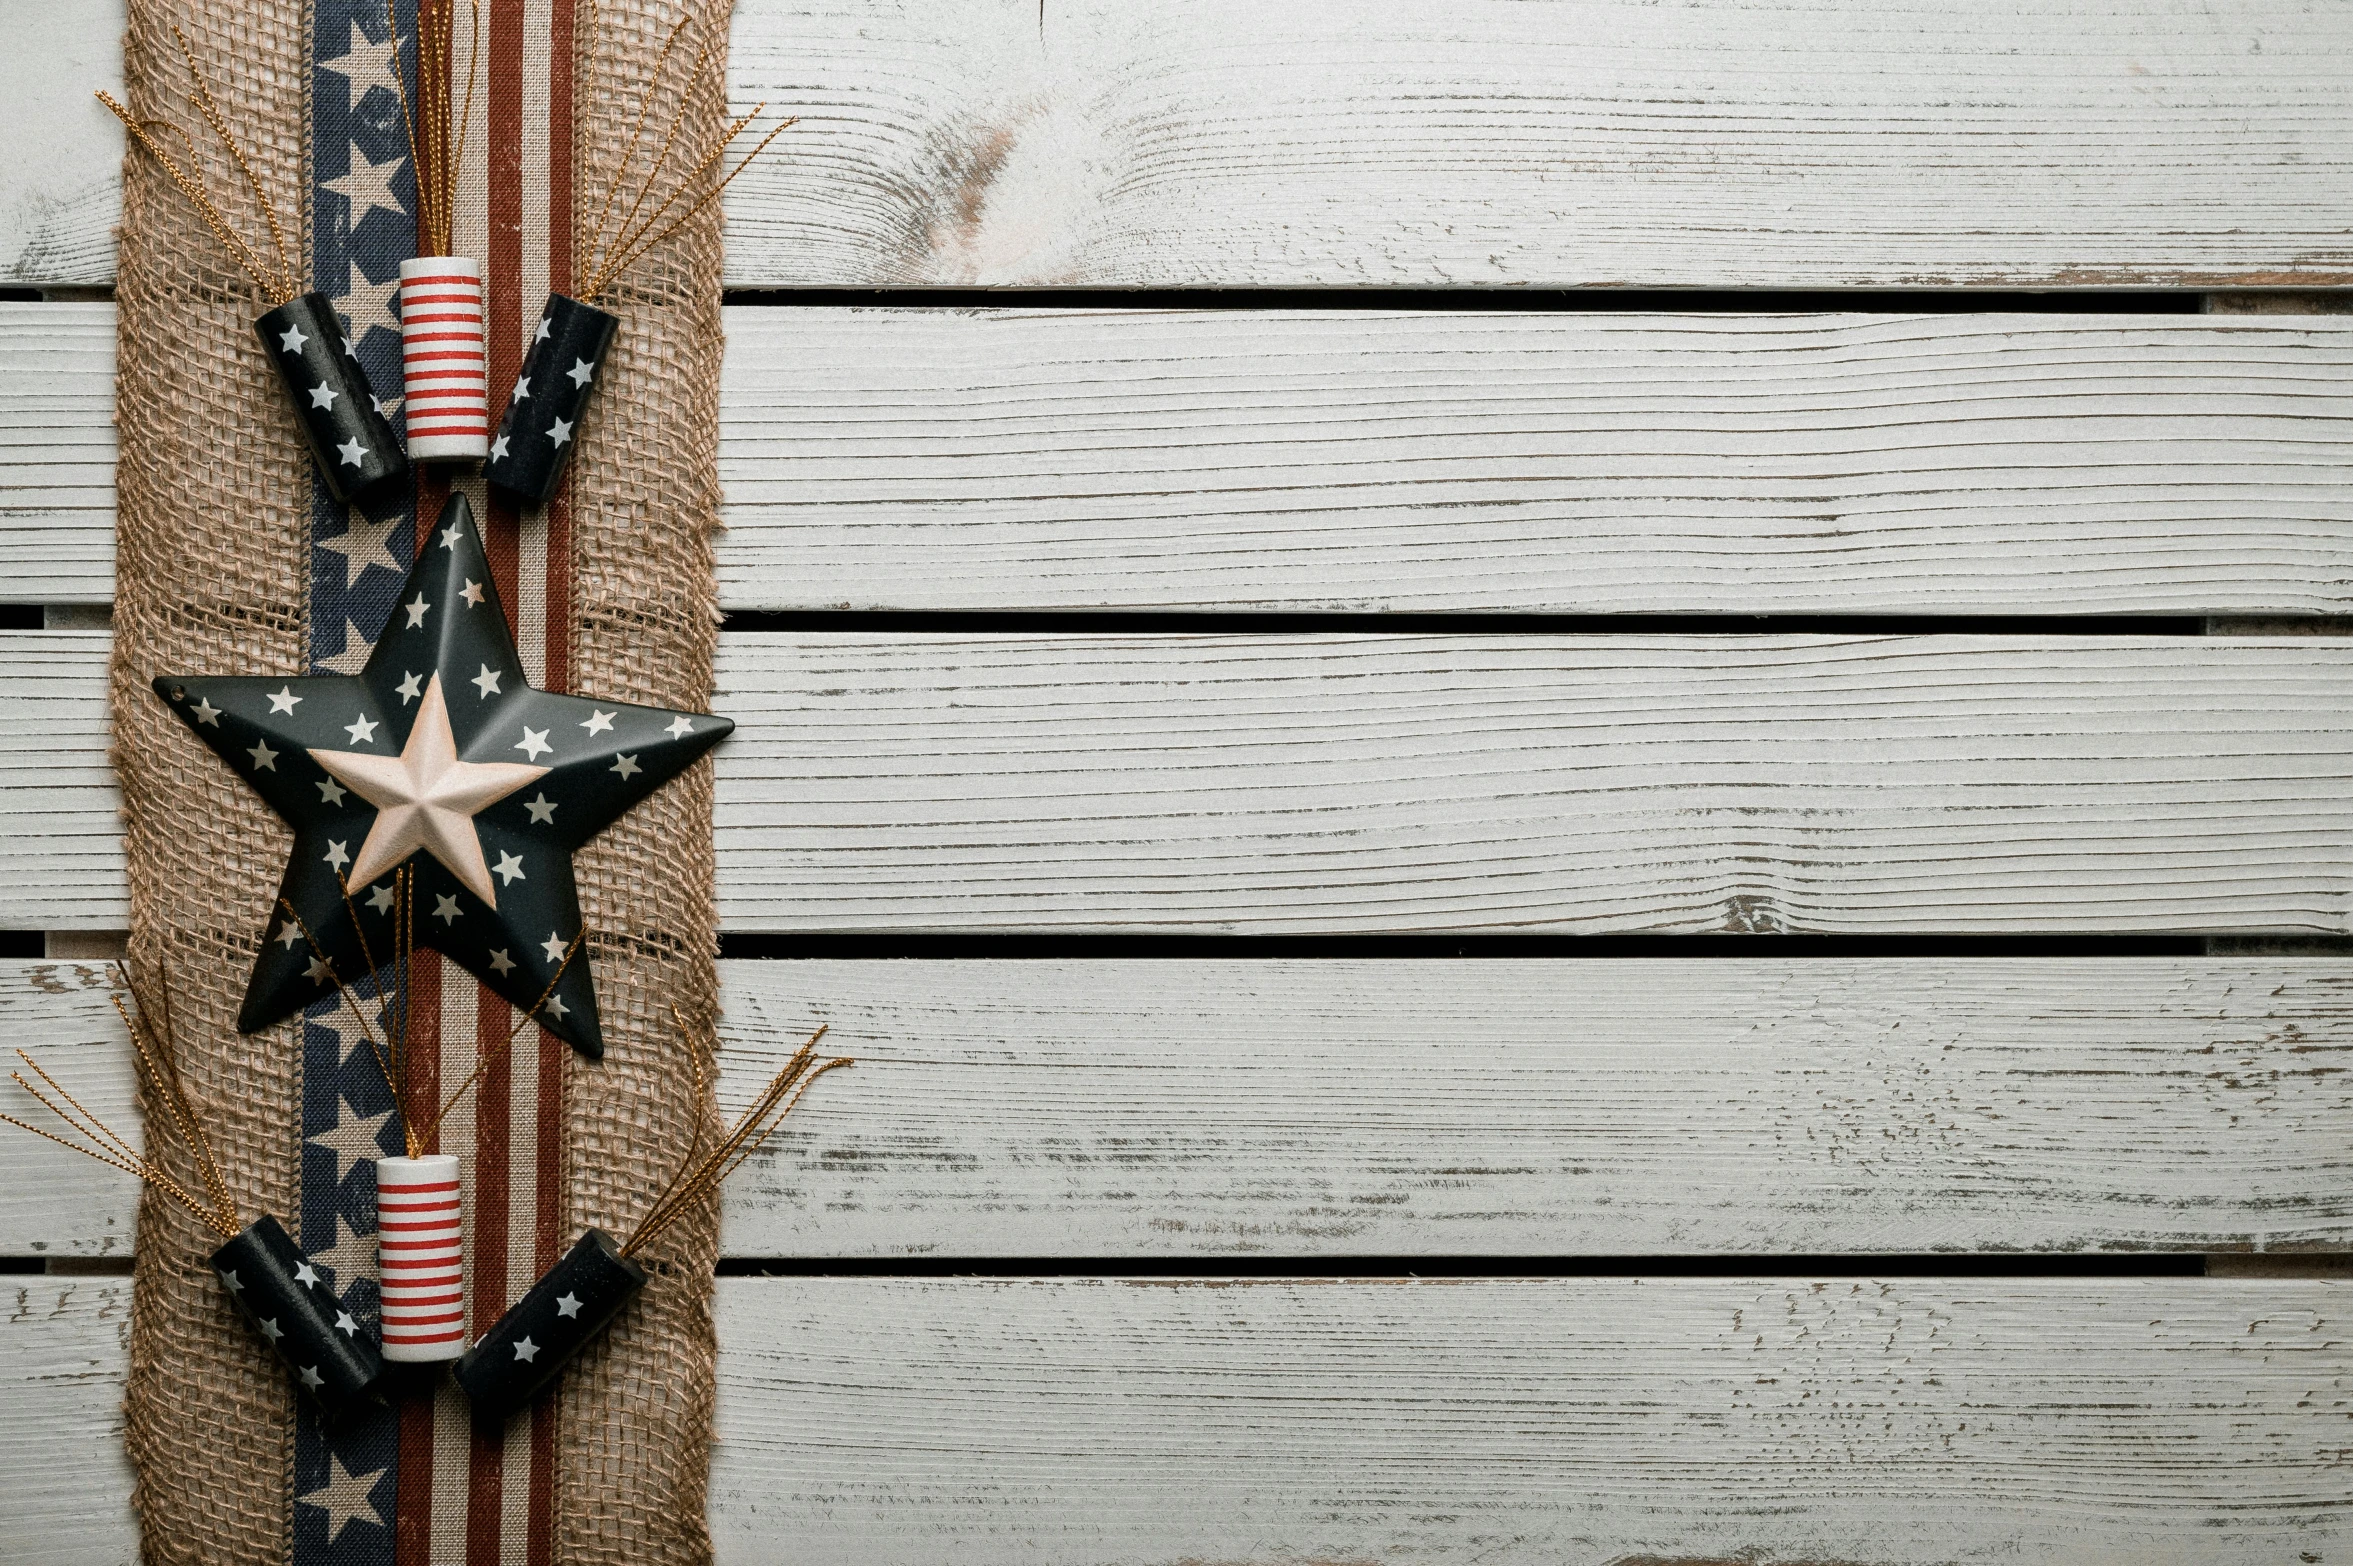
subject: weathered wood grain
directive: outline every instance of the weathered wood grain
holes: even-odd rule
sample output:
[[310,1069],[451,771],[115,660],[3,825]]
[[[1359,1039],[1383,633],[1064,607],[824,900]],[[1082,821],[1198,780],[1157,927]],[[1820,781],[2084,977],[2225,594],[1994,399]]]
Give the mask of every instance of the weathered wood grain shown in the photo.
[[730,60],[735,94],[805,116],[784,157],[752,167],[728,204],[731,284],[1671,286],[2239,284],[2353,280],[2353,29],[2297,0],[2108,0],[2078,6],[1947,6],[1899,0],[1733,0],[1665,7],[1634,0],[1380,0],[1334,8],[1224,0],[1141,10],[1114,0],[954,0],[881,12],[860,0],[739,5]]
[[[788,1047],[823,1021],[857,1070],[829,1081],[727,1185],[723,1243],[735,1257],[1025,1257],[1771,1254],[2339,1246],[2353,1242],[2353,967],[2332,961],[1723,959],[1703,961],[728,962],[721,1100],[747,1104]],[[127,1049],[98,964],[34,963],[0,966],[0,1028],[111,1125],[133,1125]],[[132,1244],[132,1182],[13,1129],[0,1128],[0,1255],[122,1256]]]
[[101,87],[121,95],[121,40],[128,16],[123,0],[0,0],[0,147],[8,154],[0,159],[0,286],[109,285],[114,279],[114,230],[120,221],[120,167],[125,141],[120,125],[92,95]]
[[[731,97],[803,119],[728,195],[729,284],[1676,286],[2025,285],[2313,286],[2353,281],[2353,32],[2308,0],[2099,0],[2072,6],[1939,6],[1911,0],[1715,0],[1667,8],[1635,0],[1397,0],[1282,8],[1235,0],[1141,9],[1112,0],[949,0],[880,9],[862,0],[745,0],[734,12]],[[106,281],[118,135],[85,94],[110,78],[120,7],[60,9],[24,0],[0,13],[20,109],[1,124],[44,155],[18,161],[0,195],[0,268],[22,283]]]
[[128,1277],[0,1275],[0,1409],[0,1473],[0,1556],[52,1566],[136,1566],[140,1553],[131,1502],[132,1474],[123,1443],[122,1405],[132,1285]]
[[[722,639],[715,706],[742,726],[719,754],[716,826],[721,917],[741,931],[1652,932],[2344,932],[2353,927],[2352,645],[2312,638],[1723,636],[1020,636],[736,634]],[[101,633],[7,633],[0,653],[0,928],[121,929],[125,899],[105,747]]]
[[1307,932],[2200,931],[2348,929],[2353,648],[2308,640],[1987,637],[743,636],[723,639],[715,707],[742,725],[720,756],[716,826],[722,918],[738,930]]
[[0,632],[0,929],[102,930],[127,928],[128,905],[119,820],[120,798],[108,754],[107,656],[112,637],[99,631]]
[[2353,1383],[2339,1286],[2046,1282],[1605,1280],[1264,1284],[1093,1281],[912,1283],[836,1279],[733,1283],[719,1299],[724,1372],[712,1511],[722,1559],[895,1566],[926,1562],[1366,1561],[1624,1562],[1629,1560],[2275,1562],[2345,1543],[2344,1447]]
[[114,311],[110,303],[0,303],[0,590],[9,602],[45,604],[106,603],[113,593],[116,445],[113,424]]
[[[1292,610],[1614,613],[2228,614],[2345,613],[2353,600],[2353,321],[2295,317],[1539,315],[1477,313],[990,311],[738,307],[729,311],[720,457],[728,497],[717,562],[730,609]],[[0,305],[0,595],[22,603],[105,602],[112,589],[111,307]]]
[[[824,1278],[721,1280],[719,1435],[710,1504],[724,1566],[912,1566],[930,1562],[1451,1561],[1551,1566],[1647,1560],[1925,1563],[1980,1559],[2155,1566],[2330,1560],[2350,1541],[2342,1478],[2353,1385],[2344,1284],[2280,1281],[1570,1279],[1427,1282],[911,1281]],[[123,1281],[30,1278],[0,1326],[0,1387],[34,1417],[6,1420],[0,1532],[26,1560],[127,1563],[133,1546],[117,1435]]]
[[2353,320],[2267,316],[2261,333],[2218,318],[1281,312],[937,311],[744,308],[730,311],[720,460],[728,501],[719,561],[724,600],[735,608],[1299,610],[1622,613],[2207,614],[2223,603],[2342,614],[2353,594]]

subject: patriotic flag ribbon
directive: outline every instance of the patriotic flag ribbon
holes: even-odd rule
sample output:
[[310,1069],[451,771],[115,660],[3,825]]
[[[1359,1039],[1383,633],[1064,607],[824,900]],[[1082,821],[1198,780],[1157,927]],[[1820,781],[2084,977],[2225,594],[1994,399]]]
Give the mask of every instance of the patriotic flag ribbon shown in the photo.
[[[394,1411],[324,1428],[307,1408],[298,1414],[291,1559],[300,1566],[527,1566],[552,1560],[556,1427],[551,1399],[486,1437],[474,1431],[464,1396],[444,1381],[434,1397],[404,1396]],[[544,297],[571,284],[573,0],[481,0],[483,61],[457,196],[453,250],[481,268],[470,303],[483,320],[485,355],[457,412],[488,435],[487,387],[513,384]],[[417,253],[416,187],[394,74],[414,62],[390,37],[384,0],[313,0],[310,18],[310,284],[334,301],[374,389],[420,456],[419,438],[450,409],[396,401],[404,384],[405,334],[396,306],[402,265]],[[568,1047],[532,1033],[491,1069],[439,1130],[439,1149],[461,1164],[465,1340],[475,1339],[564,1252],[562,1118]],[[389,1318],[401,1313],[376,1281],[377,1206],[371,1161],[402,1151],[398,1119],[363,1038],[325,1003],[305,1016],[301,1241],[348,1297]],[[448,483],[427,470],[407,497],[362,509],[343,505],[314,477],[310,622],[313,672],[357,673],[417,550],[417,517],[437,514]],[[461,469],[530,683],[553,692],[570,689],[570,522],[565,502],[519,509]],[[420,952],[414,978],[413,1101],[438,1102],[515,1023],[514,1009],[435,953]],[[401,39],[414,38],[416,0],[392,0]]]

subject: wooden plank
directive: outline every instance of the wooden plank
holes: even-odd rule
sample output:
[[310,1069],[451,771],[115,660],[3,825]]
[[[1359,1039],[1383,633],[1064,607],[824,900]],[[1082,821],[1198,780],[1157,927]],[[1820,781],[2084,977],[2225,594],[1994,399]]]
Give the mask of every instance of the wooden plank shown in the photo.
[[[2349,1541],[2342,1472],[2353,1385],[2342,1283],[2277,1281],[1567,1279],[1341,1282],[722,1279],[719,1435],[709,1507],[724,1566],[799,1566],[1268,1560],[1595,1563],[1635,1560],[2017,1561],[2182,1566],[2329,1559]],[[0,1490],[0,1532],[26,1560],[128,1561],[127,1482],[113,1425],[120,1373],[120,1281],[32,1279],[42,1307],[0,1319],[0,1385],[50,1418],[7,1421],[11,1483]]]
[[107,603],[113,594],[115,436],[113,424],[114,310],[110,303],[0,303],[0,590],[9,602],[49,604]]
[[1543,1563],[1654,1560],[2273,1562],[2346,1541],[2341,1465],[2353,1384],[2340,1289],[2327,1284],[1642,1280],[1343,1283],[1012,1282],[831,1279],[723,1286],[720,1445],[711,1494],[721,1559],[834,1563],[1442,1560]]
[[119,819],[120,797],[108,755],[107,659],[112,636],[100,631],[0,632],[0,929],[110,930],[128,927],[128,902]]
[[721,915],[730,929],[775,931],[1540,932],[2346,931],[2353,898],[2344,846],[2353,826],[2353,729],[2345,721],[2353,648],[2299,640],[1802,636],[743,636],[723,639],[715,704],[742,726],[720,754],[716,827]]
[[783,156],[754,166],[730,195],[727,272],[730,284],[1573,286],[2249,285],[2353,282],[2353,30],[2323,24],[2303,0],[2102,0],[2067,6],[1720,0],[1666,7],[1639,0],[1374,0],[1338,8],[1217,0],[1141,11],[1118,0],[947,0],[880,12],[863,0],[739,5],[730,60],[734,96],[805,116]]
[[11,154],[0,162],[0,286],[109,285],[114,280],[114,231],[120,221],[120,166],[126,140],[119,124],[92,95],[101,87],[121,95],[121,47],[127,16],[124,0],[75,0],[62,6],[43,0],[0,0],[0,146]]
[[2353,319],[2270,317],[2252,334],[2237,320],[2028,315],[1824,316],[1305,312],[936,311],[732,309],[720,452],[728,503],[719,560],[724,601],[737,608],[1292,610],[1616,613],[2208,614],[2220,602],[2324,614],[2353,606]]
[[[742,726],[719,754],[716,817],[721,918],[737,931],[1554,932],[2345,933],[2352,928],[2353,726],[2346,721],[2353,647],[2309,638],[1722,636],[735,636],[722,639],[715,706]],[[0,928],[120,929],[126,906],[105,743],[100,633],[0,634]]]
[[8,1417],[0,1420],[0,1469],[9,1476],[0,1493],[0,1553],[50,1566],[133,1566],[140,1558],[131,1501],[132,1473],[123,1444],[122,1400],[127,1366],[131,1284],[127,1277],[17,1275],[0,1278],[0,1387]]
[[[740,1258],[1806,1254],[2340,1247],[2353,1241],[2353,1088],[2341,1063],[2353,1047],[2353,970],[2319,960],[1724,960],[1700,961],[726,962],[722,1102],[748,1103],[787,1047],[823,1021],[860,1067],[817,1092],[726,1188],[725,1248]],[[50,962],[0,966],[0,1030],[110,1124],[133,1126],[128,1055],[98,964]],[[28,1136],[0,1127],[0,1255],[123,1256],[134,1229],[132,1182]]]
[[[1451,611],[1592,613],[2273,614],[2353,611],[2353,320],[2006,315],[1830,316],[1284,312],[980,311],[732,307],[720,446],[727,529],[716,542],[723,600],[730,609]],[[111,307],[0,305],[0,595],[22,603],[105,602],[112,590]]]
[[[734,11],[730,97],[802,116],[803,124],[728,192],[727,281],[732,285],[1372,286],[2320,286],[2353,282],[2353,34],[2303,0],[2096,0],[2066,7],[1725,0],[1662,8],[1642,0],[1374,0],[1338,9],[1213,0],[1143,12],[1113,0],[948,0],[880,10],[862,0],[744,0]],[[0,185],[0,268],[21,283],[108,281],[116,134],[85,95],[110,77],[120,5],[92,19],[21,0],[6,11],[17,145],[43,148]]]

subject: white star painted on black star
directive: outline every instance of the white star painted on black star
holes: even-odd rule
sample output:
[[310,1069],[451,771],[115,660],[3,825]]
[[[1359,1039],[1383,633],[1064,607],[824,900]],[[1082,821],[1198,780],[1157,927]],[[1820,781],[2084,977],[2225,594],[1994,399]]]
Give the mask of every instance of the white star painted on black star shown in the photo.
[[672,738],[682,738],[694,731],[690,720],[683,716],[679,716],[668,725],[666,731]]
[[559,1317],[567,1319],[579,1317],[581,1309],[581,1303],[575,1295],[568,1293],[556,1301]]
[[339,807],[345,803],[346,792],[333,778],[318,781],[317,786],[323,803]]
[[248,754],[252,756],[256,770],[266,770],[275,771],[275,761],[279,753],[269,748],[265,741],[258,741],[255,745],[248,748]]
[[514,748],[524,751],[528,758],[535,761],[540,754],[552,751],[552,747],[547,741],[548,730],[532,730],[526,726],[524,730],[524,738],[516,743]]
[[342,463],[356,468],[363,467],[366,449],[362,442],[355,436],[335,448]]
[[496,461],[505,460],[509,454],[509,437],[504,434],[500,434],[494,439],[490,453],[490,461]]
[[421,697],[421,676],[414,672],[407,672],[396,688],[396,692],[402,699],[404,705]]
[[546,1012],[560,1022],[568,1015],[568,1010],[560,996],[550,995],[544,1004]]
[[528,378],[519,375],[511,400],[516,401],[525,401],[529,399],[530,393]]
[[469,579],[461,591],[461,598],[470,606],[480,607],[484,602],[484,592],[481,585]]
[[372,889],[368,898],[368,903],[372,911],[387,914],[392,911],[396,900],[394,887],[388,883]]
[[272,694],[268,697],[271,712],[291,714],[296,706],[304,699],[291,693],[290,685],[282,687],[280,692]]
[[290,950],[302,940],[302,934],[298,925],[293,920],[287,920],[281,925],[280,932],[276,939],[282,946]]
[[502,884],[512,885],[515,880],[526,878],[520,857],[513,853],[502,851],[499,862],[493,868],[493,873],[502,876]]
[[217,728],[220,709],[213,707],[208,699],[200,698],[193,712],[198,722]]
[[437,894],[436,905],[432,916],[443,920],[446,925],[453,925],[459,916],[460,912],[455,896]]
[[491,696],[501,694],[500,685],[502,674],[491,670],[484,664],[477,675],[470,682],[476,684],[480,698],[486,699]]
[[347,1312],[339,1311],[335,1321],[335,1328],[348,1338],[355,1337],[358,1325],[354,1317]]
[[316,1287],[320,1280],[311,1263],[306,1260],[298,1264],[295,1274],[296,1281],[307,1287]]
[[414,601],[400,607],[409,616],[407,628],[422,628],[425,615],[431,606],[421,592]]
[[538,324],[535,332],[534,341],[546,340],[550,336],[552,317],[543,315]]
[[551,936],[541,944],[548,963],[553,964],[561,962],[565,954],[567,943],[558,933],[551,931]]
[[502,948],[490,952],[488,958],[489,964],[494,972],[502,976],[512,971],[516,965],[507,951]]
[[329,982],[333,976],[330,966],[322,957],[314,956],[306,968],[305,977],[314,983],[323,985]]
[[323,860],[331,867],[338,870],[346,868],[350,862],[350,857],[345,843],[341,841],[331,841]]
[[323,1386],[323,1378],[315,1367],[302,1367],[299,1372],[302,1383],[306,1388],[315,1390]]
[[222,1269],[219,1274],[224,1285],[234,1294],[242,1292],[242,1285],[235,1269]]
[[283,1336],[283,1329],[279,1326],[277,1318],[273,1317],[260,1321],[259,1329],[266,1339],[272,1343],[278,1342]]
[[281,348],[283,352],[300,353],[310,339],[301,331],[298,325],[291,325],[281,336]]
[[528,1363],[534,1361],[539,1349],[527,1335],[514,1345],[515,1361]]
[[572,368],[565,373],[574,383],[576,387],[585,387],[593,376],[593,367],[585,360],[576,359]]
[[331,409],[338,395],[336,390],[322,382],[310,390],[311,406],[315,409]]
[[463,537],[462,530],[454,523],[439,535],[440,544],[453,554]]
[[545,800],[544,792],[540,792],[530,801],[526,802],[526,809],[533,824],[552,824],[556,803]]
[[637,774],[641,769],[635,755],[621,755],[608,771],[619,776],[625,780]]
[[589,734],[611,731],[617,713],[598,710],[592,707],[591,716],[580,724]]
[[572,422],[560,419],[555,420],[548,433],[554,446],[560,447],[568,442],[572,435],[573,427]]
[[375,721],[363,715],[350,724],[344,726],[353,743],[373,743],[375,729],[377,725]]

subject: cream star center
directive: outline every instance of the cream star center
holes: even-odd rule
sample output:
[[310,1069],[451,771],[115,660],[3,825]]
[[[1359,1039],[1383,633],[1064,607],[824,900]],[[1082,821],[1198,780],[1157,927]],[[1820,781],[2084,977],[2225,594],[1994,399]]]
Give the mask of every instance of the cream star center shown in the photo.
[[315,749],[308,753],[324,770],[377,807],[378,814],[351,870],[349,884],[356,887],[375,881],[421,850],[430,854],[488,906],[496,908],[496,889],[473,823],[474,815],[552,770],[541,766],[511,763],[475,763],[459,760],[438,672],[426,688],[415,722],[401,755],[394,757]]

